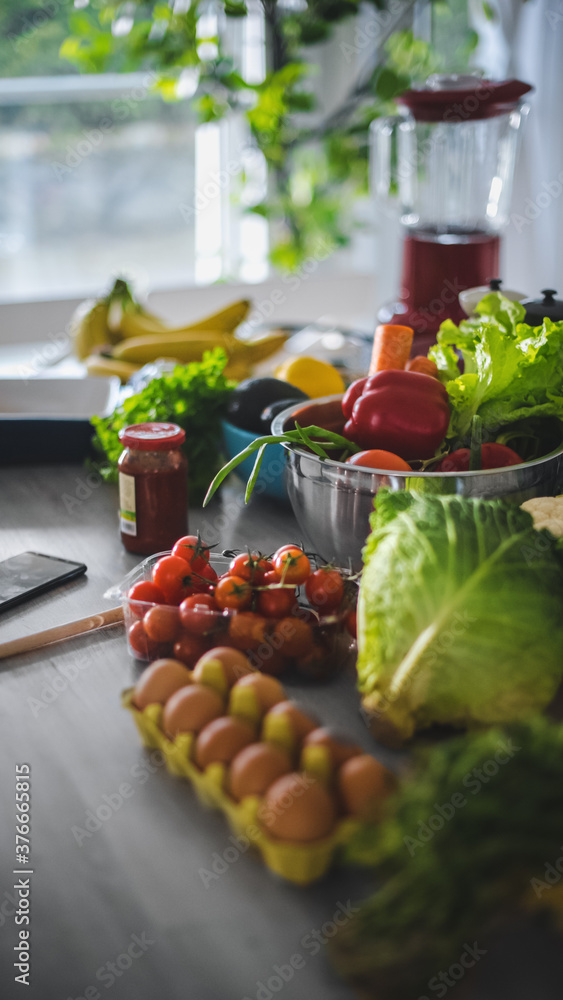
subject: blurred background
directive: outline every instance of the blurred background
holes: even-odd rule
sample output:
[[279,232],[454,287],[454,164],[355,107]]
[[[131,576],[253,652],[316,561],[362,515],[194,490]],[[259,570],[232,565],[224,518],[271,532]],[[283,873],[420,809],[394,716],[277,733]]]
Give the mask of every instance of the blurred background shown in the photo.
[[534,85],[530,114],[523,133],[500,267],[505,284],[533,296],[543,287],[557,288],[563,237],[563,127],[563,7],[560,0],[452,0],[448,2],[327,0],[200,0],[161,0],[157,2],[82,0],[3,0],[0,17],[0,266],[1,341],[33,340],[62,327],[71,303],[105,290],[117,274],[133,278],[139,292],[152,293],[171,318],[185,318],[185,292],[200,311],[230,295],[216,285],[254,286],[246,293],[256,301],[283,282],[284,302],[264,307],[264,319],[327,319],[370,329],[378,307],[396,291],[399,278],[399,212],[392,199],[377,207],[369,185],[369,125],[375,118],[396,111],[395,96],[435,72],[480,73],[492,79],[517,77]]

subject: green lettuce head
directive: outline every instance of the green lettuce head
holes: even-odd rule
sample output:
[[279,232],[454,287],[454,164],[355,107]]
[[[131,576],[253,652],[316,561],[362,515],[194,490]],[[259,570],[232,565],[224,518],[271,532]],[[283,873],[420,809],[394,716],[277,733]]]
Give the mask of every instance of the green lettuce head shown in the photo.
[[551,701],[563,675],[563,569],[553,536],[547,531],[535,531],[531,517],[519,508],[502,502],[386,491],[377,494],[371,534],[364,550],[365,566],[361,582],[358,609],[358,680],[365,710],[403,740],[434,723],[469,728],[513,721],[542,710]]

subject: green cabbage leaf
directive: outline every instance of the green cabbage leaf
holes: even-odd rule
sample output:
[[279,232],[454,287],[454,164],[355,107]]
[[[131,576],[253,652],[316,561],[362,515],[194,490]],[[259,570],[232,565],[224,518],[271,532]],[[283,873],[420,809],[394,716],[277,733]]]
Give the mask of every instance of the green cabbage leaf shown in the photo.
[[391,727],[403,741],[435,723],[468,728],[517,720],[543,709],[552,699],[563,675],[563,568],[555,539],[548,530],[536,531],[528,513],[505,502],[383,491],[377,495],[371,533],[364,550],[364,566],[358,604],[358,682],[365,710]]

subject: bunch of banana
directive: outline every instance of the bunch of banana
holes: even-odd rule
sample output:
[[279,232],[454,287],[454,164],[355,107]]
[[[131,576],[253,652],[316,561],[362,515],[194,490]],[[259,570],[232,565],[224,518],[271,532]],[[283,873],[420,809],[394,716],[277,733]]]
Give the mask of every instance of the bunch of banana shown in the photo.
[[[79,329],[75,337],[75,352],[83,351],[87,343],[90,356],[80,353],[78,357],[86,357],[86,367],[89,374],[118,375],[123,383],[141,366],[161,358],[173,359],[183,363],[201,360],[204,352],[218,346],[224,348],[229,360],[224,374],[238,382],[250,376],[253,365],[275,353],[283,346],[287,335],[282,332],[273,333],[257,339],[245,341],[236,337],[233,330],[245,319],[251,306],[250,300],[240,300],[194,324],[173,328],[169,327],[134,301],[127,287],[128,301],[122,290],[116,295],[114,289],[108,298],[94,304],[86,313],[81,315]],[[95,338],[90,330],[95,326]]]
[[[161,322],[152,316],[134,298],[125,279],[118,278],[107,295],[97,300],[87,300],[78,306],[69,323],[69,332],[72,340],[74,352],[80,360],[84,360],[98,348],[119,343],[123,337],[121,326],[126,318],[137,316],[152,320],[155,325]],[[159,328],[164,329],[165,325],[161,323]]]

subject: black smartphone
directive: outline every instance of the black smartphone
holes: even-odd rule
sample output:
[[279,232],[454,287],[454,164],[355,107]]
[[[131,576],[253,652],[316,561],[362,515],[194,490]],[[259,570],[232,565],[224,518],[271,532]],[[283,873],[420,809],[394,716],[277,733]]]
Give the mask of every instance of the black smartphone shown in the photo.
[[35,552],[23,552],[0,562],[0,611],[4,610],[58,585],[85,573],[87,568],[85,564]]

